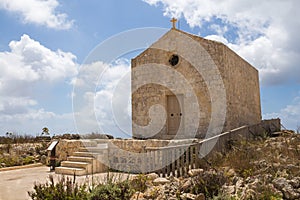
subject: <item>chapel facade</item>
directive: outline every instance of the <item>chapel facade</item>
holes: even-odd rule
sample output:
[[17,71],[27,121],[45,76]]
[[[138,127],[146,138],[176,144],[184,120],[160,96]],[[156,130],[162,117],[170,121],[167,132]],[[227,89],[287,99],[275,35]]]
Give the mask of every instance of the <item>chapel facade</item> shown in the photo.
[[145,139],[150,138],[158,139],[195,138],[204,138],[208,132],[214,135],[245,125],[249,125],[256,124],[261,122],[261,110],[259,80],[258,71],[246,61],[225,45],[219,42],[210,40],[178,30],[174,27],[169,31],[147,49],[131,61],[132,105],[132,125],[133,137]]

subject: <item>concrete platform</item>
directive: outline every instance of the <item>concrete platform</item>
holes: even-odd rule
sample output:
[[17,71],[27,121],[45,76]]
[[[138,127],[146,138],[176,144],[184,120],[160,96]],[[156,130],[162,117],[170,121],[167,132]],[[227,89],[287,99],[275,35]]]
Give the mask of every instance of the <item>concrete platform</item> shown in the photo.
[[[48,179],[49,175],[54,175],[53,176],[56,181],[62,176],[51,171],[50,173],[50,168],[45,166],[40,167],[36,167],[32,168],[20,169],[5,171],[0,171],[0,200],[23,200],[30,199],[27,193],[28,191],[32,191],[35,182],[42,183],[46,183],[47,179]],[[80,176],[76,177],[76,182],[80,184],[81,183],[92,183],[93,179],[94,183],[105,182],[107,177],[107,173],[101,173],[99,174],[94,174],[92,177],[91,175],[85,176]],[[118,173],[109,173],[113,176],[119,178],[116,180],[124,180],[130,176],[135,176],[133,175],[124,174]],[[69,176],[72,178],[74,176]]]

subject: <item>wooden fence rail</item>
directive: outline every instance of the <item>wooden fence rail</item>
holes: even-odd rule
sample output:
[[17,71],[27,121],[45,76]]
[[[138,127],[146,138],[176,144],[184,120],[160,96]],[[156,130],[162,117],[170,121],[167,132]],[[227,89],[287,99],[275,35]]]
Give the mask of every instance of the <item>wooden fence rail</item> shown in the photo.
[[147,156],[153,162],[149,162],[151,168],[157,168],[157,170],[153,171],[163,177],[166,177],[172,175],[178,177],[186,175],[190,169],[194,169],[199,167],[198,164],[198,160],[199,158],[198,153],[200,149],[200,143],[194,143],[192,144],[188,144],[175,146],[161,147],[152,147],[146,148]]
[[204,156],[209,152],[211,153],[215,151],[226,151],[230,142],[239,140],[243,138],[247,140],[254,137],[260,133],[267,130],[271,132],[280,130],[280,119],[273,119],[271,120],[264,120],[259,124],[248,126],[243,126],[233,130],[203,140],[197,143],[188,144],[172,146],[158,147],[146,147],[145,149],[148,160],[146,165],[150,165],[149,169],[157,169],[151,172],[156,172],[159,176],[166,177],[172,175],[178,177],[187,175],[188,171],[191,169],[199,168],[201,156],[199,155],[201,147],[203,152],[206,152]]
[[[189,170],[201,167],[200,165],[202,158],[216,151],[219,152],[226,152],[234,142],[242,139],[245,140],[249,140],[263,133],[276,131],[280,130],[280,119],[273,119],[271,120],[265,120],[258,124],[254,125],[240,127],[224,133],[201,140],[182,140],[179,145],[175,145],[172,143],[168,146],[153,147],[141,146],[145,144],[137,140],[135,145],[141,145],[140,150],[141,153],[126,151],[127,146],[135,142],[129,143],[126,140],[123,145],[125,150],[114,145],[109,145],[107,159],[109,160],[109,164],[111,168],[126,172],[137,173],[144,173],[154,172],[160,175],[158,176],[166,177],[171,175],[178,177],[187,175]],[[181,143],[186,142],[185,145]]]

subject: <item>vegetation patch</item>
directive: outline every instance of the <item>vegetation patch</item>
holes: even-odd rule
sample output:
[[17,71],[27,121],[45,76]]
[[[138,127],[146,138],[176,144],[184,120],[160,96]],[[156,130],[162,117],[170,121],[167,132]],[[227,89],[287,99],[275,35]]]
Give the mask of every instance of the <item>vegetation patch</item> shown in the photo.
[[87,196],[88,192],[87,187],[85,184],[81,185],[79,185],[69,178],[65,178],[64,176],[56,183],[55,184],[53,176],[49,176],[49,181],[44,184],[35,183],[34,187],[34,191],[30,192],[28,192],[29,196],[34,200],[87,200]]

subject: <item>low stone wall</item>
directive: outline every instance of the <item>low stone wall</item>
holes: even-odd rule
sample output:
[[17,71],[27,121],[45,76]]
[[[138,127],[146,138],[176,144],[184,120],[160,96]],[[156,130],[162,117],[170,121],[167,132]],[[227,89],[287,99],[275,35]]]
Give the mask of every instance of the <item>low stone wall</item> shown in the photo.
[[160,140],[156,139],[142,140],[133,139],[125,140],[119,139],[109,140],[110,143],[123,150],[132,152],[137,153],[145,152],[145,149],[149,147],[156,147],[173,146],[185,144],[189,144],[201,141],[197,139],[193,139],[173,140]]
[[125,139],[105,139],[83,140],[71,140],[61,139],[63,140],[59,140],[59,142],[56,147],[56,158],[58,162],[62,161],[67,160],[67,157],[72,155],[75,152],[79,151],[80,148],[88,146],[92,146],[91,141],[94,145],[104,143],[108,143],[110,147],[116,147],[126,151],[137,153],[145,152],[145,148],[148,147],[161,147],[169,145],[178,145],[196,142],[196,141],[200,141],[198,139],[176,140],[159,140],[153,139],[147,140]]
[[81,140],[68,140],[62,139],[64,140],[59,140],[59,142],[56,147],[56,158],[58,162],[60,162],[68,159],[67,158],[67,157],[72,155],[75,152],[79,150],[79,148],[83,147],[83,144]]
[[[67,157],[72,155],[74,152],[79,151],[80,148],[86,146],[90,146],[102,143],[108,143],[110,147],[116,147],[129,152],[137,153],[146,152],[146,148],[158,148],[168,146],[175,146],[187,144],[197,144],[201,145],[202,153],[206,155],[210,152],[217,151],[226,151],[230,142],[238,140],[242,138],[246,139],[250,139],[259,135],[264,134],[271,132],[279,131],[281,126],[280,119],[273,119],[269,120],[264,120],[260,123],[255,125],[248,126],[244,126],[205,140],[192,139],[176,140],[163,140],[151,139],[147,140],[125,139],[106,139],[84,140],[60,140],[56,148],[56,157],[58,161],[62,161],[67,160]],[[111,155],[117,158],[115,159],[119,159],[124,155],[118,154],[116,155]]]

